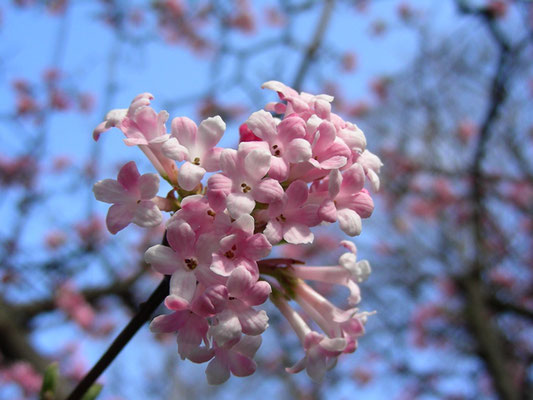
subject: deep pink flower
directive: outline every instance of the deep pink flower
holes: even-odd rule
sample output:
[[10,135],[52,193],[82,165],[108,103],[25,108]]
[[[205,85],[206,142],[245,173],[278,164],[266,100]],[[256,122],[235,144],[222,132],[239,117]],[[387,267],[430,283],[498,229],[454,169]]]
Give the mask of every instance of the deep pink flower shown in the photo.
[[153,199],[156,196],[159,189],[159,179],[157,175],[153,174],[146,174],[140,175],[134,161],[124,165],[120,170],[118,174],[117,180],[109,179],[101,180],[94,184],[93,189],[94,194],[97,200],[113,204],[109,210],[106,219],[106,223],[109,231],[114,234],[123,229],[131,223],[144,227],[151,227],[159,225],[162,221],[162,214]]

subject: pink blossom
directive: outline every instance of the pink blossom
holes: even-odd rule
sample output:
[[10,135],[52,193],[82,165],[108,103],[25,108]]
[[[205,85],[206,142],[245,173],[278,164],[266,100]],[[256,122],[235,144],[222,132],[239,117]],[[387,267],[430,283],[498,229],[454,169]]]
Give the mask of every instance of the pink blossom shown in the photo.
[[249,376],[255,372],[256,364],[252,359],[260,346],[262,341],[260,336],[243,336],[238,343],[225,346],[217,346],[215,343],[214,352],[214,357],[207,366],[206,374],[209,384],[216,385],[221,384],[229,379],[230,373],[236,376],[241,377]]
[[227,277],[239,266],[243,266],[257,279],[259,274],[256,261],[268,255],[272,247],[264,235],[259,233],[254,234],[254,219],[249,215],[244,214],[233,222],[231,228],[224,237],[220,240],[218,249],[213,255],[211,266],[211,270],[220,276]]
[[327,370],[334,366],[337,358],[343,351],[346,346],[346,340],[340,337],[332,338],[327,338],[323,335],[311,330],[300,315],[280,296],[274,296],[272,300],[293,328],[303,346],[306,353],[305,357],[298,362],[292,367],[285,370],[290,373],[296,373],[306,369],[307,374],[315,381],[321,381]]
[[239,145],[239,150],[224,149],[220,158],[222,173],[211,176],[208,181],[207,195],[210,203],[215,210],[220,210],[226,207],[231,217],[235,218],[251,213],[256,205],[256,201],[267,204],[280,199],[283,195],[283,189],[277,180],[270,178],[264,178],[270,168],[271,155],[268,151],[253,147],[253,142],[244,142]]
[[114,234],[123,229],[131,223],[135,224],[142,227],[151,227],[159,225],[162,221],[162,215],[159,209],[153,200],[159,189],[159,179],[157,175],[153,174],[148,174],[140,175],[136,166],[135,162],[131,161],[123,166],[120,170],[118,174],[117,180],[107,179],[98,182],[94,184],[93,189],[94,194],[97,200],[113,204],[109,210],[106,219],[106,223],[109,231]]
[[268,326],[268,317],[263,310],[257,311],[252,306],[263,304],[266,300],[271,291],[270,285],[264,281],[259,281],[248,271],[242,265],[233,271],[227,280],[228,298],[226,305],[226,309],[216,317],[216,323],[211,327],[210,332],[217,343],[221,345],[237,340],[243,333],[249,335],[258,335],[264,332]]
[[360,235],[362,226],[361,218],[366,218],[370,216],[374,207],[373,202],[367,191],[363,189],[364,181],[364,171],[360,164],[355,164],[341,174],[340,170],[332,170],[329,176],[329,180],[315,185],[313,188],[319,197],[320,191],[327,182],[328,188],[329,198],[323,201],[319,209],[319,215],[324,221],[331,222],[338,221],[341,229],[347,234],[351,236]]
[[325,283],[345,286],[349,289],[350,293],[348,300],[350,305],[358,304],[361,299],[358,283],[365,281],[369,277],[371,270],[370,265],[367,260],[356,261],[356,252],[355,247],[351,242],[343,241],[342,244],[349,247],[351,251],[343,254],[339,258],[339,265],[335,266],[292,266],[292,276],[305,280],[311,280]]
[[142,93],[135,97],[128,109],[118,109],[112,110],[106,115],[105,120],[98,125],[93,132],[94,141],[98,140],[101,134],[113,127],[117,127],[123,132],[126,137],[123,141],[129,146],[138,146],[144,153],[152,163],[161,176],[173,183],[177,183],[177,168],[174,161],[168,158],[162,153],[161,146],[168,138],[166,132],[165,123],[169,116],[167,111],[161,111],[157,114],[149,105],[154,96],[149,93]]
[[304,139],[306,134],[305,127],[305,121],[296,115],[285,118],[278,125],[270,113],[261,110],[252,114],[246,122],[247,127],[258,137],[264,140],[269,146],[269,150],[273,156],[270,164],[269,176],[281,182],[287,179],[289,175],[289,167],[291,163],[295,164],[309,160],[312,154],[310,143]]
[[191,120],[185,117],[174,118],[171,127],[172,132],[170,139],[165,142],[162,146],[162,151],[164,155],[175,160],[181,161],[185,160],[185,162],[180,168],[178,178],[178,184],[183,188],[190,191],[194,189],[200,182],[206,172],[212,172],[219,169],[219,161],[221,148],[214,147],[219,141],[225,130],[226,126],[221,117],[217,116],[203,120],[199,127]]
[[38,393],[42,384],[42,376],[36,372],[30,363],[23,361],[17,361],[8,367],[2,370],[1,373],[2,380],[7,381],[11,381],[19,385],[23,390],[26,396],[34,395]]
[[298,244],[311,243],[315,237],[308,227],[317,225],[320,221],[318,214],[318,204],[306,203],[308,196],[308,188],[305,182],[299,180],[291,183],[280,201],[274,202],[271,204],[267,211],[262,213],[263,218],[268,221],[264,233],[271,244],[276,244],[282,239],[293,244]]

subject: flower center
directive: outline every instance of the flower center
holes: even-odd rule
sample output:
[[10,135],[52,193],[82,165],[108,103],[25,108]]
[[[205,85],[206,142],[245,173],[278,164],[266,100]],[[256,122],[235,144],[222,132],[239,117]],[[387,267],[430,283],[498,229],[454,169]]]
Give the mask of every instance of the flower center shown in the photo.
[[184,261],[188,269],[193,270],[198,266],[197,260],[193,258],[186,258],[188,259],[184,259]]
[[193,160],[193,164],[198,165],[200,165],[200,159],[201,158],[197,157]]
[[251,189],[250,185],[249,187],[244,181],[243,183],[241,183],[242,192],[244,193],[248,193]]

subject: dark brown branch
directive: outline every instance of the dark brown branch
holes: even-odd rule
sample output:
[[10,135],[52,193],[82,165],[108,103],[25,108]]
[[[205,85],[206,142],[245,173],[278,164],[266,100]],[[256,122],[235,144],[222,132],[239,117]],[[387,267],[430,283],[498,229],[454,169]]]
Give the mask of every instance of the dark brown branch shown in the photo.
[[111,363],[137,332],[149,319],[152,314],[162,302],[169,292],[170,275],[165,277],[146,302],[141,305],[137,313],[117,337],[100,359],[83,379],[76,387],[68,397],[67,400],[79,400],[96,381],[99,377]]

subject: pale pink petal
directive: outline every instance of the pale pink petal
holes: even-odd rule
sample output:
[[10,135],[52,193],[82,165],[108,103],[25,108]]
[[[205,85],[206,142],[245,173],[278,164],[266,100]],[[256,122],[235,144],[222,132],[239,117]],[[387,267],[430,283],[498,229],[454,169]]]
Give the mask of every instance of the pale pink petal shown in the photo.
[[107,214],[106,219],[106,225],[110,233],[115,234],[119,231],[123,229],[132,222],[135,212],[136,208],[136,204],[135,203],[131,204],[115,204],[110,207]]
[[208,118],[201,122],[200,126],[198,127],[197,140],[197,145],[204,150],[203,153],[216,145],[220,140],[226,128],[226,125],[220,116],[216,116]]
[[175,312],[165,315],[160,315],[154,318],[150,324],[150,331],[157,333],[166,333],[178,331],[184,325],[188,318],[188,313]]
[[319,125],[318,130],[319,132],[318,139],[312,147],[320,152],[325,150],[335,141],[336,135],[336,130],[334,126],[330,121],[324,121]]
[[134,161],[132,161],[122,166],[118,174],[117,181],[127,190],[133,190],[138,186],[139,182],[140,175],[136,165]]
[[149,144],[145,137],[130,137],[122,139],[127,146],[138,146],[145,145],[145,146]]
[[345,164],[346,166],[347,158],[343,156],[334,156],[320,163],[320,168],[329,170],[332,169],[337,169],[342,168]]
[[308,226],[301,224],[295,223],[291,224],[289,223],[284,226],[284,233],[283,237],[288,243],[295,244],[301,244],[312,243],[314,238],[313,234],[310,230]]
[[240,341],[231,349],[233,352],[237,352],[245,355],[250,358],[253,358],[260,346],[261,346],[262,340],[261,336],[249,336],[247,335],[242,337]]
[[331,110],[331,106],[330,102],[323,99],[317,98],[315,101],[314,107],[316,113],[320,118],[325,119],[329,118]]
[[193,271],[182,268],[178,268],[172,275],[170,281],[170,287],[169,291],[170,295],[172,295],[184,300],[186,303],[190,303],[193,297],[196,290],[196,279],[195,275]]
[[214,147],[204,154],[200,164],[208,172],[212,172],[220,170],[220,156],[223,148],[218,147]]
[[244,160],[244,166],[246,175],[250,177],[255,182],[259,180],[266,175],[270,168],[270,163],[271,155],[268,151],[261,149],[255,149],[246,156]]
[[372,188],[375,191],[379,191],[380,185],[380,180],[378,174],[372,170],[368,170],[367,172],[367,176],[370,182],[371,182]]
[[186,310],[189,306],[189,301],[185,299],[175,295],[170,294],[172,295],[169,295],[165,298],[164,303],[165,307],[169,309],[169,310],[178,311]]
[[277,137],[277,133],[276,124],[274,119],[270,113],[263,110],[261,110],[251,114],[251,115],[245,123],[248,127],[255,135],[264,140],[270,143],[274,141]]
[[289,87],[278,81],[268,81],[264,83],[263,82],[262,86],[260,88],[273,90],[277,92],[282,100],[286,97],[289,96],[298,96],[298,92],[295,90]]
[[345,349],[346,345],[346,340],[343,338],[328,338],[326,337],[320,341],[320,347],[329,352],[335,353],[336,352],[341,352]]
[[224,173],[232,177],[244,173],[240,169],[238,163],[238,158],[237,151],[233,149],[224,149],[220,154],[220,167]]
[[278,243],[279,243],[283,236],[283,231],[282,226],[280,222],[276,220],[270,220],[267,224],[267,225],[263,233],[271,244],[274,245]]
[[243,377],[251,375],[255,372],[256,368],[256,363],[250,358],[244,355],[234,351],[230,351],[228,357],[229,355],[229,367],[234,376]]
[[252,260],[257,260],[266,257],[270,253],[272,246],[264,235],[259,233],[255,234],[246,240],[245,249],[244,253],[246,257]]
[[348,197],[343,197],[342,201],[338,202],[339,207],[345,207],[350,209],[358,213],[362,218],[366,218],[370,217],[373,211],[374,207],[373,201],[371,197],[365,189]]
[[203,363],[208,361],[212,359],[215,354],[215,350],[204,346],[200,346],[188,351],[187,355],[187,359],[195,363]]
[[234,297],[239,298],[243,297],[245,292],[255,283],[255,281],[250,273],[244,267],[240,266],[235,269],[231,274],[228,279],[226,284],[230,296]]
[[216,318],[218,322],[216,325],[211,326],[209,332],[213,337],[218,346],[223,346],[227,343],[236,342],[240,338],[242,329],[239,319],[233,311],[229,310],[226,310],[219,314],[218,314]]
[[182,220],[175,220],[168,225],[167,230],[167,238],[170,245],[175,252],[181,257],[187,257],[193,254],[193,250],[196,239],[196,235],[195,233],[189,224]]
[[179,171],[178,180],[178,184],[184,189],[190,191],[194,189],[200,182],[207,170],[201,167],[189,162],[185,162],[181,167]]
[[156,245],[151,247],[145,252],[144,257],[146,263],[151,264],[156,271],[166,275],[170,275],[174,273],[178,268],[182,268],[180,260],[177,257],[176,253],[169,247],[161,245]]
[[349,168],[343,172],[343,180],[342,184],[343,186],[343,190],[348,192],[353,193],[359,192],[363,188],[365,180],[365,175],[363,167],[360,164],[356,163]]
[[269,283],[265,281],[258,281],[245,293],[245,297],[242,298],[243,301],[252,306],[263,304],[267,300],[269,296],[272,291],[272,289]]
[[190,156],[187,148],[180,144],[175,137],[172,137],[162,144],[161,149],[163,155],[173,160],[182,161]]
[[285,181],[289,175],[289,164],[284,158],[278,157],[272,157],[271,159],[270,168],[268,172],[269,177],[281,182]]
[[321,220],[328,222],[333,222],[337,221],[337,210],[333,201],[334,200],[326,199],[319,208],[318,211],[318,215]]
[[283,188],[277,180],[268,178],[262,180],[257,184],[254,187],[252,191],[254,199],[262,203],[270,203],[277,200],[281,199],[284,193]]
[[286,143],[290,142],[294,139],[299,138],[304,138],[306,135],[306,123],[304,119],[294,113],[292,116],[287,116],[281,121],[277,127],[278,133],[278,137]]
[[229,366],[222,362],[219,357],[216,357],[210,361],[205,371],[208,383],[212,385],[219,385],[227,381],[230,377],[230,373]]
[[351,236],[355,236],[360,234],[362,229],[362,223],[361,218],[356,212],[349,209],[341,209],[343,210],[338,210],[337,215],[340,227],[347,235]]
[[232,225],[235,230],[241,230],[247,234],[248,235],[252,235],[254,231],[254,227],[255,221],[253,217],[249,215],[245,214],[245,215],[240,216]]
[[230,262],[226,257],[218,254],[213,254],[212,261],[210,266],[210,270],[216,274],[225,277],[229,276],[235,267],[234,263]]
[[331,199],[334,199],[338,194],[340,190],[342,182],[343,182],[343,177],[342,175],[338,169],[334,169],[330,171],[329,175],[328,188],[328,192]]
[[118,181],[111,179],[105,179],[95,183],[93,186],[93,192],[97,200],[108,203],[120,203],[131,202],[132,198],[131,194],[127,192],[124,188]]
[[289,186],[286,191],[287,199],[287,207],[290,208],[297,207],[303,205],[307,201],[308,197],[308,192],[309,192],[307,184],[304,181],[299,180],[292,182]]
[[226,205],[231,217],[237,218],[245,214],[250,214],[255,206],[255,202],[250,193],[232,193],[227,196],[226,201]]
[[238,316],[240,324],[242,328],[242,333],[249,335],[258,335],[262,333],[267,329],[268,325],[268,316],[264,310],[257,311],[250,307],[250,308],[243,310],[239,310]]
[[327,368],[326,361],[326,357],[320,354],[314,348],[312,353],[308,351],[307,359],[308,357],[306,368],[307,375],[316,382],[321,382],[325,375]]
[[303,358],[296,363],[296,364],[291,367],[289,367],[285,368],[285,371],[289,373],[294,374],[301,372],[304,368],[305,369],[307,361],[306,358]]
[[347,128],[342,129],[338,132],[338,136],[342,139],[351,150],[364,151],[366,147],[366,139],[364,133],[354,124],[348,124]]
[[190,309],[199,316],[208,317],[214,316],[214,315],[223,311],[225,307],[228,295],[228,288],[223,285],[214,285],[209,287],[199,296],[195,298],[191,305]]
[[184,147],[189,148],[195,145],[197,133],[197,127],[195,123],[190,119],[186,117],[179,117],[173,119],[171,123],[171,135],[177,138],[178,142]]
[[139,179],[139,183],[140,199],[149,200],[153,198],[157,195],[159,188],[159,176],[156,174],[143,174]]
[[349,290],[348,304],[352,306],[358,304],[361,300],[361,295],[359,286],[353,281],[351,280],[347,280],[345,287],[346,285]]
[[297,163],[306,161],[310,159],[312,155],[312,149],[310,144],[306,139],[296,138],[291,141],[285,149],[285,155],[286,159],[292,163]]
[[133,217],[132,222],[139,226],[144,227],[153,227],[158,225],[163,221],[163,217],[161,212],[155,203],[149,200],[143,200],[138,203]]

